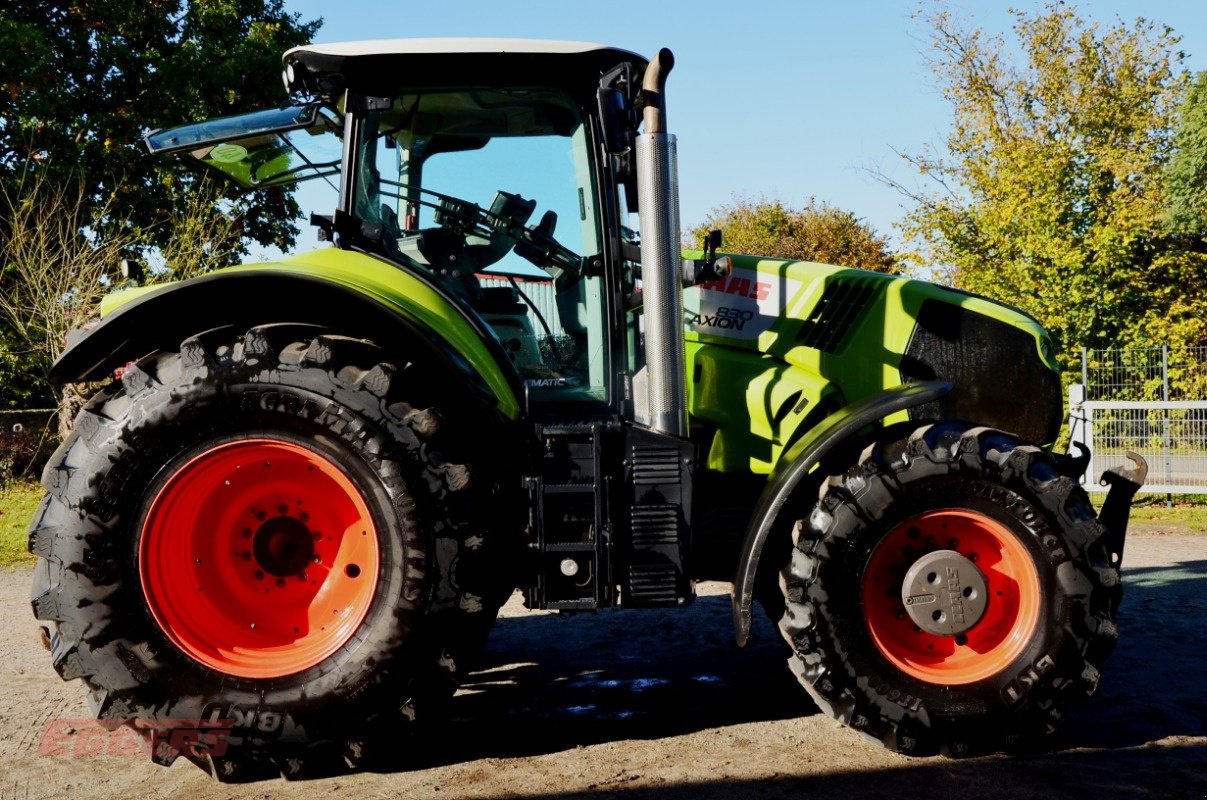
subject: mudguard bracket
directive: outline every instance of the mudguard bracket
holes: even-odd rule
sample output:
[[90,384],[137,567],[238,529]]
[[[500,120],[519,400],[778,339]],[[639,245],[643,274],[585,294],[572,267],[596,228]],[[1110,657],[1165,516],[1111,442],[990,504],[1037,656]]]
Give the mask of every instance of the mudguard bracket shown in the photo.
[[1100,484],[1111,487],[1099,514],[1099,520],[1107,532],[1105,541],[1110,555],[1112,565],[1118,569],[1121,565],[1129,516],[1134,496],[1146,480],[1148,469],[1147,461],[1135,452],[1127,451],[1126,456],[1132,463],[1131,468],[1117,467],[1106,471],[1101,475]]

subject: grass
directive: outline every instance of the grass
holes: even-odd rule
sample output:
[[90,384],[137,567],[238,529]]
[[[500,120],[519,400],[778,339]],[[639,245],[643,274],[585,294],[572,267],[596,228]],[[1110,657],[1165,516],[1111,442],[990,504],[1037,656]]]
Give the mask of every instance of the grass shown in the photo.
[[1183,529],[1187,532],[1200,533],[1207,532],[1207,506],[1201,496],[1185,497],[1173,496],[1173,507],[1167,507],[1165,496],[1140,495],[1133,507],[1130,522],[1164,525]]
[[25,565],[33,563],[34,557],[26,551],[28,526],[42,498],[42,488],[36,482],[30,481],[15,482],[0,490],[0,567]]

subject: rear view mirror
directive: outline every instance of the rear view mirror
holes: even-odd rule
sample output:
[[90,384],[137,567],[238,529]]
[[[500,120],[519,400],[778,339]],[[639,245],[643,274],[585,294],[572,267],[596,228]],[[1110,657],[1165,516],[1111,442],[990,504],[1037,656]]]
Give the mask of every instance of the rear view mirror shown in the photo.
[[630,116],[627,99],[623,91],[615,88],[602,87],[598,88],[598,102],[604,142],[607,152],[611,155],[621,155],[628,152],[632,146]]
[[178,153],[206,167],[216,170],[243,187],[252,188],[291,184],[314,178],[331,176],[339,172],[342,156],[338,122],[322,112],[318,104],[264,110],[246,114],[209,120],[166,130],[153,131],[146,136],[146,145],[151,153]]
[[319,104],[270,109],[246,114],[208,120],[167,130],[152,131],[145,138],[147,149],[153,154],[177,152],[205,145],[215,145],[235,139],[268,134],[274,134],[314,127],[319,121]]

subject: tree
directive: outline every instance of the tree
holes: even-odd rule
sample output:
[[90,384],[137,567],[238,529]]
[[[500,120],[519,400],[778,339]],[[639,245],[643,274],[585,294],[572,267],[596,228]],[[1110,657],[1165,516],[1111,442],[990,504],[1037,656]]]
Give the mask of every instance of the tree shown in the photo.
[[778,201],[736,199],[732,204],[712,209],[703,222],[687,233],[689,246],[698,246],[709,229],[721,229],[724,237],[723,251],[819,262],[886,272],[897,272],[897,262],[884,239],[852,213],[810,199],[802,209],[791,208]]
[[[145,232],[135,240],[158,247],[172,240],[174,231],[161,223],[161,210],[179,205],[198,177],[181,174],[177,165],[147,156],[140,142],[146,130],[278,104],[285,99],[279,79],[281,54],[288,48],[308,41],[322,22],[306,22],[284,10],[282,0],[8,0],[0,9],[0,47],[6,55],[0,71],[0,180],[12,181],[26,170],[46,173],[65,186],[82,182],[82,197],[93,206],[84,222],[104,236],[121,226],[120,236]],[[285,247],[293,243],[299,209],[288,190],[276,189],[238,195],[233,188],[214,201],[214,213],[234,214],[240,229],[240,240]],[[102,210],[121,209],[118,216],[103,216]]]
[[960,25],[941,9],[929,16],[934,71],[941,94],[953,107],[953,121],[944,146],[906,157],[934,184],[933,192],[911,194],[918,204],[905,220],[905,231],[961,287],[1013,303],[1028,311],[1055,334],[1063,363],[1071,367],[1079,347],[1160,344],[1197,344],[1207,341],[1207,258],[1164,229],[1164,167],[1171,153],[1177,104],[1187,84],[1176,37],[1170,28],[1142,19],[1101,29],[1062,4],[1050,4],[1038,13],[1016,12],[1013,30],[1022,63],[1011,60],[1004,40]]
[[[68,332],[93,318],[102,297],[121,280],[117,267],[133,247],[138,238],[157,229],[174,230],[174,237],[161,251],[171,269],[162,268],[150,278],[187,277],[204,271],[213,263],[227,262],[240,243],[233,220],[212,212],[217,190],[207,181],[200,181],[180,205],[164,210],[152,229],[133,229],[125,212],[113,198],[97,209],[88,198],[83,181],[68,186],[43,173],[26,171],[15,182],[0,184],[0,217],[7,221],[0,281],[0,377],[11,372],[14,383],[0,387],[0,408],[33,402],[42,406],[60,404],[63,431],[74,417],[81,395],[70,386],[59,398],[45,377],[64,346]],[[113,223],[109,233],[102,235],[88,222],[90,214]]]
[[1167,189],[1166,207],[1168,228],[1175,233],[1192,235],[1202,239],[1207,237],[1207,72],[1200,72],[1179,110],[1179,125],[1173,141],[1174,151],[1165,170]]
[[140,141],[145,130],[277,104],[285,98],[277,80],[283,50],[309,40],[319,25],[284,12],[281,0],[48,0],[9,0],[0,6],[0,45],[7,55],[0,69],[0,358],[0,406],[52,403],[54,396],[41,376],[62,345],[63,325],[82,322],[93,312],[98,296],[113,285],[119,257],[143,253],[179,277],[236,261],[250,242],[286,247],[293,243],[298,208],[288,191],[281,189],[242,194],[232,187],[212,185],[200,174],[184,174],[170,160],[147,157]]

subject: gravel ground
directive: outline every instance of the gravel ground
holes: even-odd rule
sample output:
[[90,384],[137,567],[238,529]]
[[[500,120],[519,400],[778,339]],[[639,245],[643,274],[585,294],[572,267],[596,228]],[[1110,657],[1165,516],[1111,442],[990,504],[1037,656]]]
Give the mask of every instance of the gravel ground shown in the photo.
[[715,797],[912,798],[929,796],[1034,798],[1207,797],[1207,697],[1200,677],[1207,652],[1207,537],[1155,531],[1130,538],[1125,563],[1126,598],[1120,614],[1121,642],[1093,699],[1075,710],[1043,756],[968,759],[910,759],[886,752],[818,713],[784,667],[777,637],[762,619],[745,651],[733,646],[727,583],[703,584],[697,602],[686,611],[615,611],[572,617],[523,612],[517,598],[507,607],[491,641],[486,664],[454,700],[454,721],[423,755],[400,751],[398,771],[289,783],[278,780],[243,786],[217,785],[182,759],[171,768],[156,767],[139,755],[87,755],[87,747],[63,746],[70,755],[38,755],[45,725],[86,716],[80,682],[62,683],[52,670],[28,609],[29,569],[0,571],[0,687],[0,800],[40,800],[44,798],[243,798],[341,796],[360,798],[607,798],[621,796],[651,800],[708,800]]

